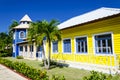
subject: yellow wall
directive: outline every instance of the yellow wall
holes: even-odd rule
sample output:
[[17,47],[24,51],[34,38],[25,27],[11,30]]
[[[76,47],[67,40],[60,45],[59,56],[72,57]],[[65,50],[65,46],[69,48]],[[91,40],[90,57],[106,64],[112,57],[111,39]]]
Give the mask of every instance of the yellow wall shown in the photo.
[[[114,18],[109,19],[96,22],[80,26],[77,26],[75,27],[62,30],[61,29],[62,33],[62,39],[67,38],[71,38],[71,45],[72,43],[71,50],[71,54],[63,54],[62,51],[63,47],[62,49],[62,40],[59,42],[58,47],[58,51],[60,51],[56,54],[53,54],[52,52],[51,58],[53,59],[66,60],[76,62],[88,63],[93,64],[107,65],[110,66],[112,64],[113,67],[115,64],[115,60],[113,55],[112,54],[111,60],[109,55],[95,55],[94,50],[93,43],[94,43],[93,39],[93,35],[96,34],[102,33],[111,32],[113,33],[112,38],[113,36],[112,40],[113,39],[112,41],[113,45],[113,52],[114,52],[113,54],[120,54],[120,17],[116,17]],[[75,54],[75,40],[74,40],[76,36],[87,36],[88,44],[87,42],[88,46],[87,44],[88,49],[88,53],[86,54]]]

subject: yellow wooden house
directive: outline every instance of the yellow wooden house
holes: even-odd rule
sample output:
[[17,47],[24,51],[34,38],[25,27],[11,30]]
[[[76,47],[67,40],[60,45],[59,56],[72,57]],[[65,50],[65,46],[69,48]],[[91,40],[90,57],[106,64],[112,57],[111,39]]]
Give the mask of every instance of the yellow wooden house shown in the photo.
[[[62,33],[62,40],[58,42],[59,41],[52,42],[52,56],[51,54],[52,59],[58,60],[58,61],[66,63],[73,67],[81,68],[91,70],[96,70],[105,72],[106,69],[111,69],[114,71],[119,68],[120,44],[120,9],[114,8],[107,8],[103,7],[98,9],[72,18],[58,25],[58,27]],[[46,45],[46,49],[48,46],[49,45]],[[45,50],[48,51],[48,49]]]

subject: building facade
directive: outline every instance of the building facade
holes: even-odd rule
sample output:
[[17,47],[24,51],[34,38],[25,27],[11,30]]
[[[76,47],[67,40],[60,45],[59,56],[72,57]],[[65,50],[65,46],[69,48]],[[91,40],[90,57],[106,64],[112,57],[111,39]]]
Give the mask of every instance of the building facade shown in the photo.
[[[26,40],[27,36],[27,32],[29,27],[30,27],[30,24],[32,21],[28,15],[26,15],[20,20],[20,24],[17,26],[13,28],[14,33],[13,36],[13,57],[22,56],[26,59],[33,59],[33,60],[37,59],[38,55],[37,56],[38,53],[36,51],[36,47],[34,43],[32,44],[31,44]],[[38,56],[42,57],[42,53]]]
[[[101,66],[101,70],[112,68],[110,69],[117,69],[119,68],[120,50],[120,9],[112,8],[100,8],[96,10],[94,10],[92,11],[76,17],[74,17],[60,24],[58,27],[62,33],[61,36],[62,36],[62,40],[58,42],[59,41],[52,42],[51,49],[52,47],[51,54],[51,58],[60,61],[62,61],[69,64],[73,67],[82,68],[90,70],[94,69],[99,71]],[[30,54],[26,51],[29,51],[31,50],[26,50],[26,46],[25,45],[28,45],[28,43],[23,41],[25,40],[23,39],[18,39],[19,36],[23,34],[21,33],[27,34],[27,29],[19,28],[15,27],[14,31],[16,36],[14,41],[13,54],[16,58],[17,55],[21,55]],[[45,44],[46,54],[48,53],[48,45],[47,43]],[[33,52],[35,58],[36,60],[36,52],[37,51]],[[22,49],[20,45],[24,45],[24,49],[24,50]],[[20,51],[25,51],[26,52],[20,53]],[[28,20],[28,23],[32,21],[30,20]],[[20,20],[22,21],[21,23],[25,21]]]

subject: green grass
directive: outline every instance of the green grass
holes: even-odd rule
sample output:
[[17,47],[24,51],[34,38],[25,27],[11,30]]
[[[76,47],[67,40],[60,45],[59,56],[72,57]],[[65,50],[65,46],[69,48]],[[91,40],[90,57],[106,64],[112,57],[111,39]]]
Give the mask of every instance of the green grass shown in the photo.
[[[65,67],[61,68],[60,67],[57,67],[53,68],[49,70],[47,70],[48,75],[51,77],[53,75],[63,76],[64,75],[66,79],[67,80],[80,80],[85,76],[91,75],[90,74],[90,72],[85,70],[76,69],[76,68]],[[20,59],[16,59],[11,57],[6,57],[6,59],[8,59],[12,61],[15,61],[24,62],[28,65],[33,67],[37,69],[42,69],[44,68],[39,65],[42,64],[40,61],[34,60]]]

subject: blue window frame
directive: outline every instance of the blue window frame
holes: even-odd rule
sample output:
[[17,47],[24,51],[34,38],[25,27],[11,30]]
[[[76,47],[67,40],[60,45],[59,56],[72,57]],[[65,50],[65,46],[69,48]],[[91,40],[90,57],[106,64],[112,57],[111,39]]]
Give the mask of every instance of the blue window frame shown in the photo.
[[78,37],[80,38],[76,38],[76,53],[87,53],[87,37]]
[[53,41],[52,44],[52,49],[53,53],[57,53],[58,51],[58,41]]
[[41,46],[40,45],[37,49],[39,50],[37,51],[43,51],[43,47]]
[[34,49],[33,45],[28,46],[30,47],[30,52],[33,52],[34,50]]
[[21,39],[25,38],[25,32],[24,31],[20,31],[19,34],[19,38]]
[[20,46],[19,49],[22,53],[23,51],[23,46]]
[[112,38],[111,34],[104,34],[100,35],[95,35],[95,49],[96,53],[105,54],[112,54],[113,51],[112,46]]
[[43,46],[39,46],[38,49],[37,57],[42,58],[43,48]]
[[69,39],[64,39],[63,42],[63,52],[66,53],[71,53],[71,40]]

